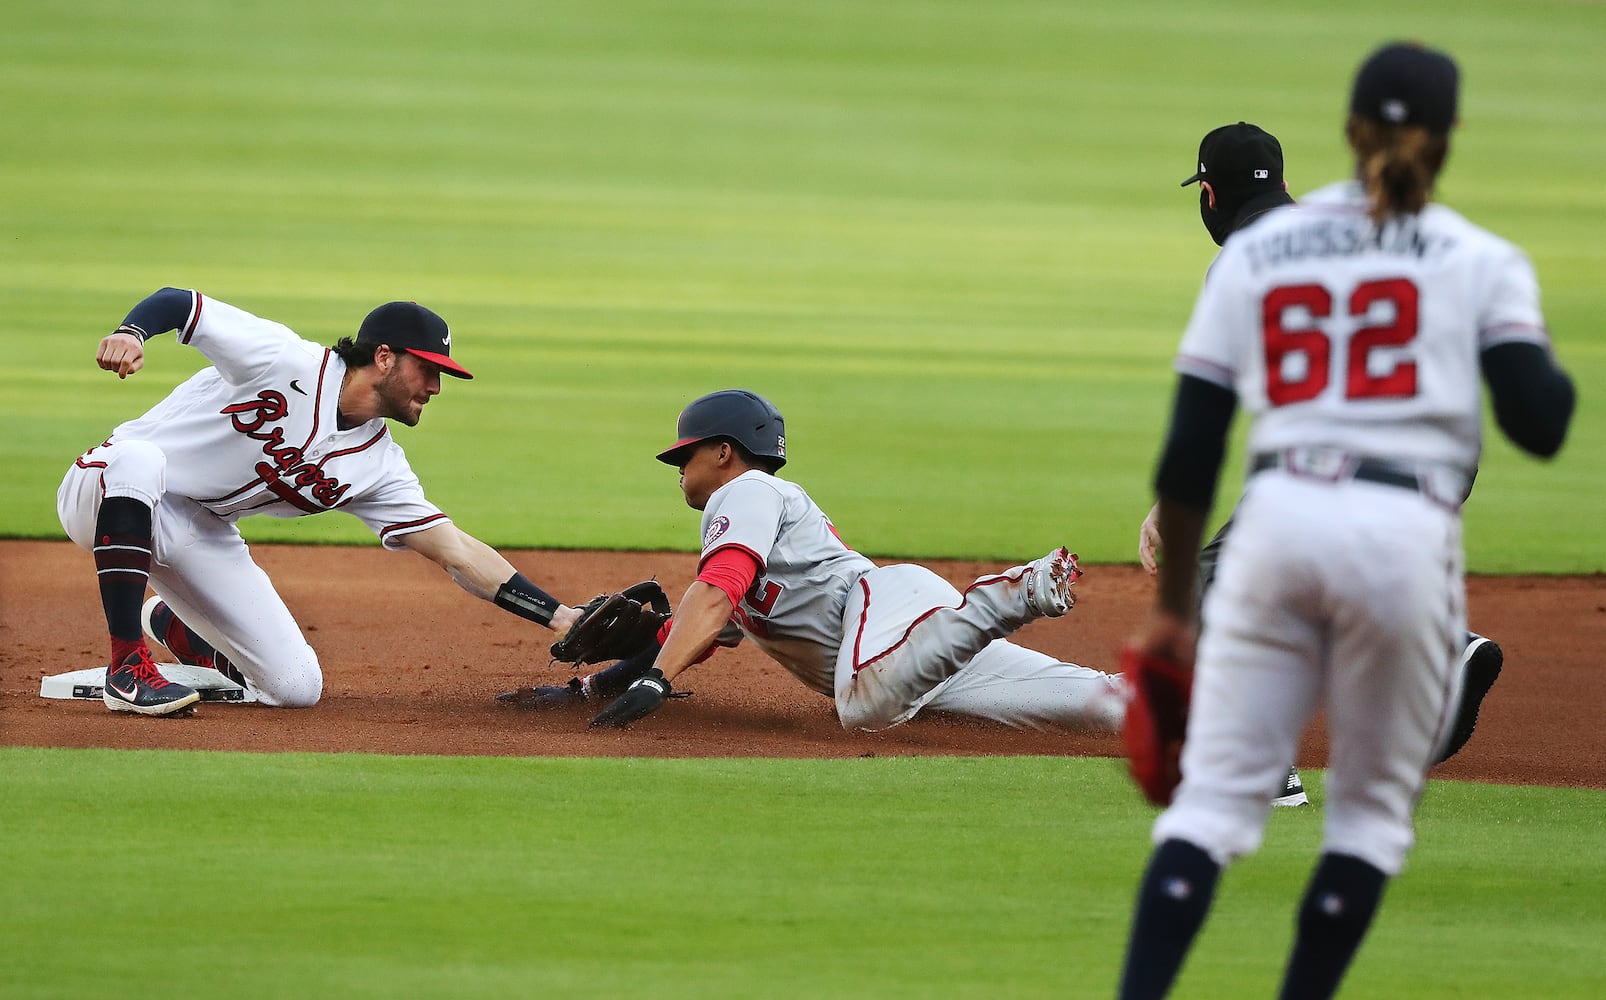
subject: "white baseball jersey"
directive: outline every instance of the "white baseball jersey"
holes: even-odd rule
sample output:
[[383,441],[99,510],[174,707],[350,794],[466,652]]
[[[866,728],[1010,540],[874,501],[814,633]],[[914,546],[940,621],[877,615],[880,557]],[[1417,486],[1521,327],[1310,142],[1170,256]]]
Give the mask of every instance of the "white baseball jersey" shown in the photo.
[[760,564],[760,574],[733,614],[743,632],[771,656],[815,690],[831,696],[837,652],[843,637],[843,613],[851,586],[874,567],[873,562],[841,542],[829,518],[798,485],[752,469],[713,492],[702,515],[702,560],[722,548],[734,546],[749,552]]
[[[1280,456],[1248,481],[1204,608],[1180,788],[1154,827],[1154,839],[1186,838],[1222,863],[1259,846],[1271,797],[1278,793],[1302,731],[1319,707],[1326,715],[1332,748],[1327,777],[1323,852],[1358,857],[1387,874],[1397,874],[1414,839],[1412,816],[1430,768],[1452,724],[1466,624],[1459,505],[1481,452],[1481,352],[1497,344],[1519,340],[1548,345],[1533,270],[1521,251],[1440,205],[1374,226],[1358,182],[1327,186],[1295,206],[1279,209],[1230,237],[1206,279],[1175,362],[1179,372],[1231,388],[1252,418],[1248,451]],[[1408,468],[1409,476],[1381,477],[1376,469]]]
[[[420,484],[382,417],[343,431],[337,427],[339,396],[346,365],[334,352],[302,339],[288,328],[192,291],[193,305],[178,340],[201,351],[213,365],[185,381],[147,413],[117,426],[110,441],[143,440],[157,445],[166,456],[166,490],[192,500],[230,522],[251,514],[294,517],[336,509],[358,516],[390,548],[399,548],[402,535],[445,522],[448,517],[426,499]],[[81,462],[94,463],[94,449]]]
[[310,706],[321,697],[323,678],[317,656],[268,578],[254,562],[234,522],[257,512],[286,518],[340,509],[359,517],[389,548],[399,548],[404,535],[448,521],[428,500],[382,418],[342,431],[337,427],[338,397],[347,366],[332,351],[305,341],[285,327],[191,291],[191,306],[178,340],[200,350],[214,365],[189,378],[146,414],[118,426],[109,440],[76,459],[58,491],[58,514],[70,538],[91,550],[100,502],[107,497],[134,497],[152,507],[154,551],[149,584],[183,621],[233,662],[265,705]]
[[1418,216],[1398,218],[1376,231],[1367,216],[1364,190],[1353,180],[1328,186],[1232,235],[1209,271],[1181,344],[1176,370],[1232,389],[1254,421],[1248,442],[1251,454],[1304,446],[1325,446],[1360,455],[1447,466],[1471,474],[1481,451],[1479,354],[1486,348],[1505,341],[1547,342],[1533,269],[1520,249],[1469,222],[1450,208],[1432,203]]

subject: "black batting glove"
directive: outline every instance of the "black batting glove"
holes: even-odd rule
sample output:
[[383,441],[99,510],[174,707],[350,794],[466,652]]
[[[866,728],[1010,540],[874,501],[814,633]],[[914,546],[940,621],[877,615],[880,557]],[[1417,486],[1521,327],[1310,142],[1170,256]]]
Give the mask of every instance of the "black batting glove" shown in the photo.
[[658,668],[652,667],[644,675],[630,684],[628,688],[594,717],[590,723],[592,727],[607,726],[623,728],[655,711],[672,693],[671,685]]

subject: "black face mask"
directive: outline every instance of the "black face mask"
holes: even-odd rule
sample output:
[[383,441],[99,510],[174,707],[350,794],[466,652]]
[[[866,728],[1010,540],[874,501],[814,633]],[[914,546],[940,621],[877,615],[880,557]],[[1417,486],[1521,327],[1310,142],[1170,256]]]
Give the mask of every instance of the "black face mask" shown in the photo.
[[1216,208],[1210,206],[1210,193],[1201,184],[1200,193],[1200,210],[1203,224],[1217,245],[1221,246],[1233,231],[1233,224],[1236,210],[1227,211],[1218,195]]

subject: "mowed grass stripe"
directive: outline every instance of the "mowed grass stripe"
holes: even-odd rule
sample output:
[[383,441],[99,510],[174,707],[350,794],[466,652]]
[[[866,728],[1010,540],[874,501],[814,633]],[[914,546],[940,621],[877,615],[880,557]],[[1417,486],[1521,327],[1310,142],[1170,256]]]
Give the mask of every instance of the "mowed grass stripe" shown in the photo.
[[[890,758],[825,761],[446,758],[7,749],[0,752],[7,815],[0,927],[11,947],[0,981],[6,995],[350,995],[485,996],[543,992],[601,996],[648,988],[662,996],[1108,995],[1112,989],[1151,819],[1114,760],[1060,758]],[[1422,806],[1419,848],[1390,896],[1351,980],[1357,995],[1388,997],[1491,995],[1589,996],[1606,967],[1596,946],[1603,932],[1598,792],[1435,783]],[[1264,851],[1231,869],[1182,988],[1199,996],[1271,992],[1279,975],[1297,899],[1319,843],[1320,808],[1274,812]],[[162,940],[167,963],[130,965],[102,940],[133,929],[141,940]],[[1320,802],[1321,774],[1305,777]]]

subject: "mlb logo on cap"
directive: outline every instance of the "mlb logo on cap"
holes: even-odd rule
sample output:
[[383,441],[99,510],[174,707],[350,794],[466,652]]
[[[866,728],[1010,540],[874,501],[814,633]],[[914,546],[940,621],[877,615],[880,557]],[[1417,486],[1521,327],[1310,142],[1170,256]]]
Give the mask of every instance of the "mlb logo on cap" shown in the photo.
[[1247,193],[1270,189],[1282,190],[1283,152],[1276,138],[1255,125],[1240,122],[1211,130],[1199,144],[1199,171],[1184,181],[1181,187],[1207,180],[1222,196],[1241,191]]

